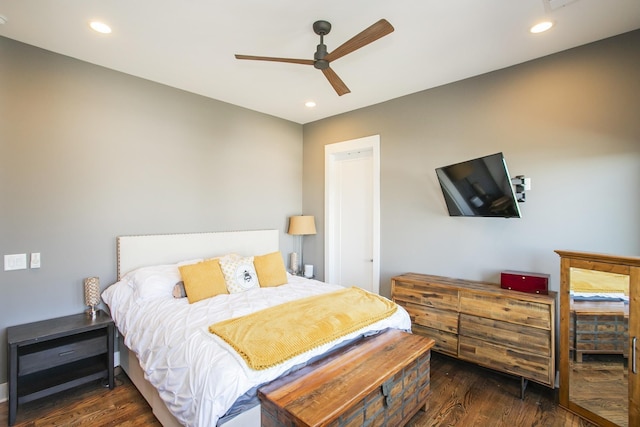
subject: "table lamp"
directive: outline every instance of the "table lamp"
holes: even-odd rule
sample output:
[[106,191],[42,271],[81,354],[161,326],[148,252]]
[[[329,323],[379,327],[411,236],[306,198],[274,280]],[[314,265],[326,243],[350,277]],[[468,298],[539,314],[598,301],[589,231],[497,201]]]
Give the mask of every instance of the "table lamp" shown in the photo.
[[296,252],[293,253],[291,259],[291,268],[293,273],[296,274],[300,271],[299,266],[304,265],[303,250],[303,243],[302,239],[304,235],[316,235],[315,218],[311,215],[301,215],[299,216],[290,216],[289,221],[288,234],[296,236],[300,236],[298,241],[300,246],[300,260],[298,261]]
[[96,318],[96,307],[100,302],[100,288],[99,277],[91,277],[84,279],[84,293],[85,305],[89,306],[89,310],[87,310],[87,315],[94,319]]

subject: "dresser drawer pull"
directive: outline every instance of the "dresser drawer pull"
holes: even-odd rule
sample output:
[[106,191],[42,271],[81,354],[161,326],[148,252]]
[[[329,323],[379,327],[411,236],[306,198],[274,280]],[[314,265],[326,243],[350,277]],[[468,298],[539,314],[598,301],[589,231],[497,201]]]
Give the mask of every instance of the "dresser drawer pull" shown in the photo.
[[76,351],[74,350],[70,350],[68,351],[67,351],[59,353],[59,357],[62,357],[67,356],[74,353]]

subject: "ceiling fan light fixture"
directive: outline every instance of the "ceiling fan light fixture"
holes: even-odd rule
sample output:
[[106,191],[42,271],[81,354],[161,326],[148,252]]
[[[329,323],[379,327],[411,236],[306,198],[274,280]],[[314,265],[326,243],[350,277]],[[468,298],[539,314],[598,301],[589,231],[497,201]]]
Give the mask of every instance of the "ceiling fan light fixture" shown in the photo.
[[530,28],[530,32],[534,34],[536,34],[544,32],[548,30],[554,26],[552,25],[554,25],[552,21],[543,21],[534,25]]
[[108,25],[102,22],[98,21],[90,21],[89,26],[95,31],[104,34],[109,34],[113,31],[112,30]]

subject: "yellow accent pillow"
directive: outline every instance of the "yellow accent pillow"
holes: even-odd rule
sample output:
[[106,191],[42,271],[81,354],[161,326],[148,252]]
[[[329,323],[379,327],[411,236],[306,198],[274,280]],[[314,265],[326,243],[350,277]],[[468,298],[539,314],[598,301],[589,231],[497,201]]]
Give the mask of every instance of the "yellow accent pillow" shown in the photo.
[[273,287],[288,283],[285,265],[281,254],[279,251],[268,254],[254,257],[254,265],[259,281],[261,287]]
[[180,266],[179,268],[184,284],[189,304],[221,294],[228,294],[223,273],[218,259],[212,259],[195,264]]

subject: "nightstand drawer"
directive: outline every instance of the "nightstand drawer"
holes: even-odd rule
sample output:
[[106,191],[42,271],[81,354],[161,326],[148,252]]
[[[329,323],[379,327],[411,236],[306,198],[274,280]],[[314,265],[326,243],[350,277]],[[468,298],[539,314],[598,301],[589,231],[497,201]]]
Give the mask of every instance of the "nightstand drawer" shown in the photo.
[[[24,375],[62,365],[93,356],[108,352],[106,334],[101,331],[93,331],[82,335],[87,335],[79,341],[65,340],[60,340],[59,344],[54,347],[46,347],[44,342],[39,345],[34,345],[29,348],[27,353],[21,355],[19,359],[18,374]],[[70,337],[76,339],[79,337]]]

